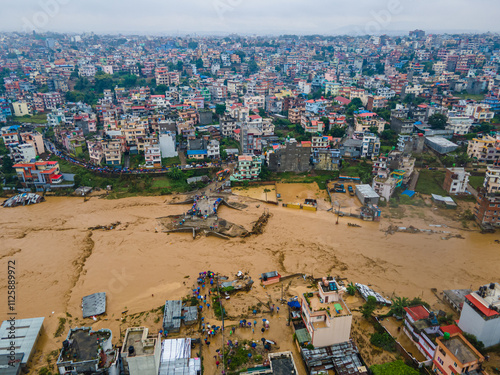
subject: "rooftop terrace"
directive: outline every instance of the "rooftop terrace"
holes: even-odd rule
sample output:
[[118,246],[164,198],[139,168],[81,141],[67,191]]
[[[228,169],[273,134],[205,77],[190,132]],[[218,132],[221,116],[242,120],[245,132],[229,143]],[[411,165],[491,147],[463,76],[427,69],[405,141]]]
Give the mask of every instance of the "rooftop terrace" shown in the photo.
[[455,335],[457,336],[453,336],[448,340],[441,340],[441,343],[463,364],[464,364],[478,360],[480,357],[464,340],[460,335]]
[[102,346],[103,342],[107,340],[111,337],[111,333],[104,331],[92,331],[89,329],[82,329],[84,328],[72,331],[68,339],[68,346],[62,350],[59,362],[64,362],[68,361],[77,362],[81,362],[95,360],[100,358],[98,351]]
[[126,351],[128,354],[128,351],[131,346],[134,348],[134,352],[135,356],[150,355],[154,353],[154,348],[156,343],[154,338],[148,338],[148,329],[143,327],[138,328],[129,328],[126,334],[122,351]]

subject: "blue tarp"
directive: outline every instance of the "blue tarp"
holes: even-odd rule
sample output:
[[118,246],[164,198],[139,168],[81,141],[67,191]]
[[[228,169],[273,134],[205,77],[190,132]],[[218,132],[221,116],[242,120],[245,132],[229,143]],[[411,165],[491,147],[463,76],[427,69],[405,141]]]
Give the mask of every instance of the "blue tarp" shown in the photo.
[[415,195],[415,191],[410,190],[406,190],[400,195],[406,195],[410,197],[410,198],[414,196]]
[[293,308],[300,308],[301,306],[299,302],[297,301],[290,301],[292,302],[288,302],[288,305]]

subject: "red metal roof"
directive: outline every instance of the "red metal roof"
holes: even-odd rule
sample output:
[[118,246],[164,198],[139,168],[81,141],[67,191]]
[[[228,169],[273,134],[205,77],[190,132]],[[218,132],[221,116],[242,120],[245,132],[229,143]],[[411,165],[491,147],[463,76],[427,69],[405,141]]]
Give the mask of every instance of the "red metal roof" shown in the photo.
[[477,300],[472,294],[470,294],[466,296],[467,301],[468,300],[485,315],[488,317],[499,315],[499,313],[491,309],[490,309]]
[[455,334],[456,333],[462,333],[462,331],[457,325],[453,324],[445,326],[441,326],[440,328],[443,333],[448,333],[451,335]]
[[417,320],[425,319],[429,317],[429,312],[424,306],[420,305],[419,306],[407,307],[404,308],[407,313],[411,316],[414,321],[419,321]]

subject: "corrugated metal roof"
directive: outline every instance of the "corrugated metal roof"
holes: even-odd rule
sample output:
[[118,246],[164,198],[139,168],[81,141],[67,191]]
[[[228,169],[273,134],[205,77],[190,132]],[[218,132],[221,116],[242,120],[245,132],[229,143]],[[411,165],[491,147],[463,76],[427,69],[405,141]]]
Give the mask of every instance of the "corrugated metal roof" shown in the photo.
[[11,321],[3,321],[0,330],[0,355],[5,354],[9,354],[9,342],[8,335],[11,328],[15,327],[16,340],[15,338],[16,346],[16,353],[24,353],[23,361],[20,363],[25,364],[34,348],[39,334],[43,324],[44,318],[39,316],[38,318],[22,319],[15,320],[14,326],[11,326]]
[[94,316],[104,314],[106,310],[106,295],[105,292],[95,293],[82,298],[82,304],[83,318],[91,317]]

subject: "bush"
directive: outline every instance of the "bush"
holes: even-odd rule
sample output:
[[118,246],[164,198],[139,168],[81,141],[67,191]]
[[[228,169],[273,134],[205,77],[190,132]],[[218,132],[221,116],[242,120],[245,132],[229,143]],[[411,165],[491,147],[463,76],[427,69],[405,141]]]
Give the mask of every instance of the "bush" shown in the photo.
[[376,307],[376,301],[375,297],[371,296],[370,295],[367,299],[366,303],[362,306],[360,310],[362,314],[362,315],[365,319],[369,319],[374,311]]
[[396,347],[394,338],[386,332],[382,333],[377,332],[373,334],[372,334],[370,339],[370,343],[375,346],[379,347],[385,350],[390,352],[394,352],[396,351]]
[[393,362],[381,364],[382,365],[374,365],[370,367],[370,369],[374,375],[419,375],[419,372],[413,368],[405,364],[402,360],[398,360]]

